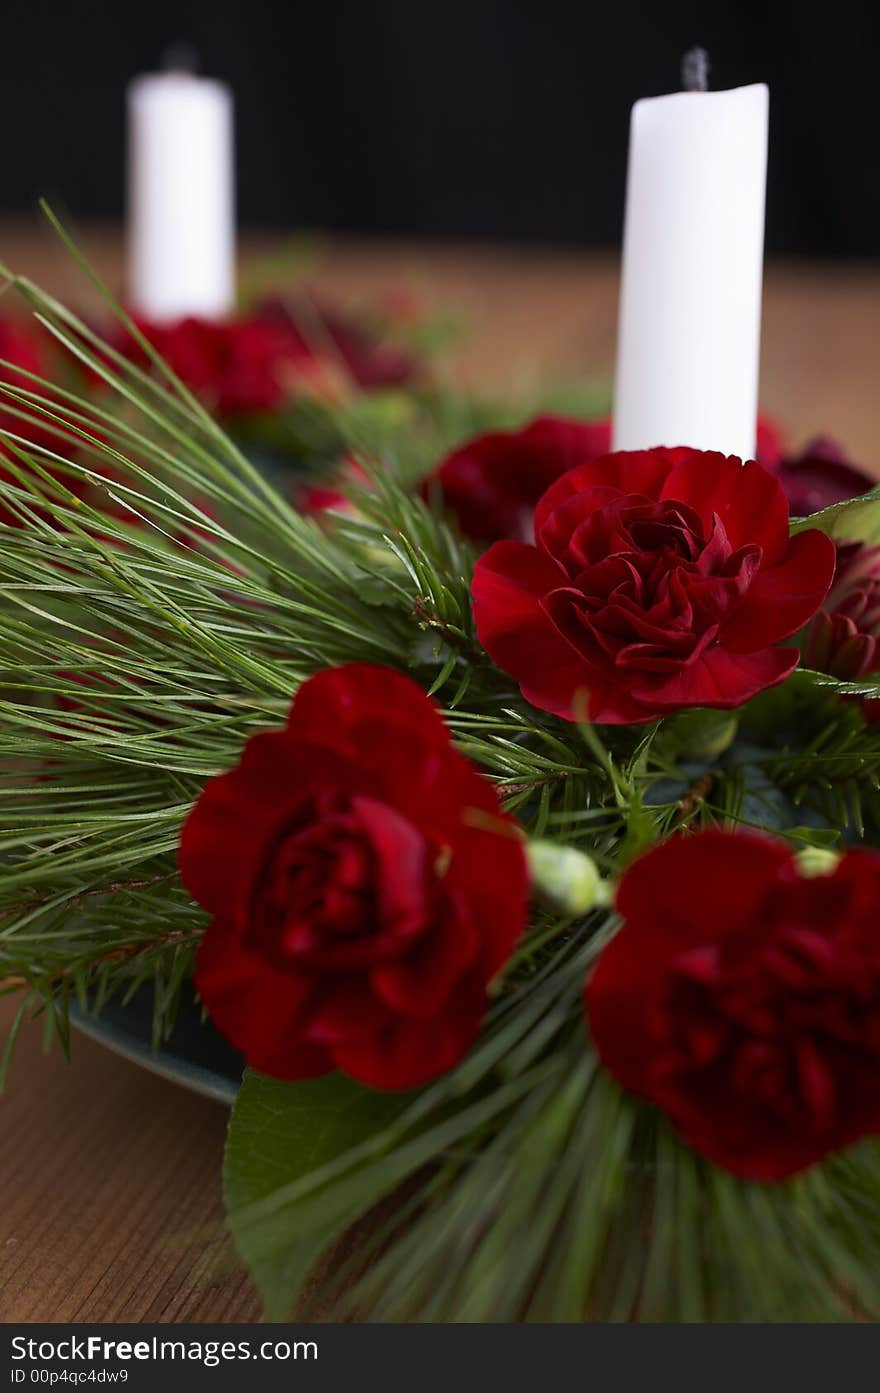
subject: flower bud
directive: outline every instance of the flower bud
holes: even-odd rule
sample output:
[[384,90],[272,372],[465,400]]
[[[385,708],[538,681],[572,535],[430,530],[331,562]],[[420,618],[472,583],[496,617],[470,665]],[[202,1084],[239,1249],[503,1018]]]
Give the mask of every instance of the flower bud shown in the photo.
[[800,875],[807,878],[819,877],[832,874],[840,861],[840,854],[828,848],[818,847],[808,847],[796,854],[795,861]]
[[804,660],[807,666],[844,680],[854,680],[880,669],[880,547],[852,543],[838,544],[835,577],[822,608],[810,625],[804,647]]
[[528,856],[533,888],[549,905],[563,913],[571,915],[581,915],[596,907],[610,903],[611,889],[609,883],[602,880],[598,869],[591,857],[575,848],[547,840],[539,840],[528,843]]

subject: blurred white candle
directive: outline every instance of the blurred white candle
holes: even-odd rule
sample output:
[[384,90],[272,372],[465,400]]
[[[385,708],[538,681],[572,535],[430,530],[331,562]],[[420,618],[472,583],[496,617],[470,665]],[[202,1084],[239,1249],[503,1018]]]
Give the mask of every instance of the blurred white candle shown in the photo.
[[613,438],[615,450],[685,445],[753,458],[756,436],[769,89],[763,84],[726,91],[687,91],[636,102],[631,117]]
[[185,71],[170,71],[136,78],[128,87],[128,172],[129,300],[134,309],[155,321],[171,321],[190,315],[211,318],[223,317],[233,309],[235,294],[235,248],[232,97],[226,85]]

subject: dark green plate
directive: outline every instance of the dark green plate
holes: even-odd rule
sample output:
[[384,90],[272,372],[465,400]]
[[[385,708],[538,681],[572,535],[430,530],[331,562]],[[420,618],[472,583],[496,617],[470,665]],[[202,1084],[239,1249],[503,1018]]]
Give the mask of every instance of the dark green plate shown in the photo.
[[239,1088],[244,1064],[242,1056],[208,1023],[202,1021],[200,1010],[191,992],[184,996],[172,1036],[157,1053],[151,1045],[152,987],[143,987],[124,1005],[114,1002],[104,1004],[98,1017],[75,1006],[71,1007],[71,1022],[80,1031],[125,1058],[191,1090],[229,1105],[233,1102]]

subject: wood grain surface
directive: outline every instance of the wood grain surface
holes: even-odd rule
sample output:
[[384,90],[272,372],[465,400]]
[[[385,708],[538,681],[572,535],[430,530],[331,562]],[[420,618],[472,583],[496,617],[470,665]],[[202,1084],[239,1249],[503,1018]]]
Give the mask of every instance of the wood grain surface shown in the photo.
[[[23,1031],[0,1116],[0,1318],[9,1321],[242,1321],[258,1319],[260,1302],[224,1236],[220,1196],[220,1167],[227,1111],[131,1065],[82,1037],[74,1037],[71,1064],[59,1052],[43,1055],[37,1026]],[[335,242],[326,246],[310,275],[310,282],[350,305],[362,305],[405,288],[413,291],[430,307],[461,314],[471,327],[451,366],[458,382],[512,393],[551,379],[611,373],[617,297],[616,258],[575,253]],[[762,403],[800,442],[818,431],[835,435],[858,461],[880,477],[877,380],[880,367],[880,266],[802,264],[769,266],[766,280],[762,380]],[[45,231],[30,223],[0,226],[0,260],[82,307],[91,304],[88,289]],[[115,287],[121,282],[121,245],[114,229],[84,229],[82,246]],[[0,1000],[0,1040],[7,1032],[15,1002]],[[272,238],[246,240],[247,252],[272,250]]]

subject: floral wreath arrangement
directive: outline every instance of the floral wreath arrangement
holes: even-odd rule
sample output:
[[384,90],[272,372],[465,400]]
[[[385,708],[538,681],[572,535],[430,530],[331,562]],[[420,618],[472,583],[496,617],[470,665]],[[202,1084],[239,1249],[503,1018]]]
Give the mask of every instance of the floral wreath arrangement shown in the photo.
[[69,1004],[94,1012],[150,983],[159,1049],[192,979],[206,1015],[248,1063],[231,1122],[224,1177],[230,1228],[274,1318],[493,1321],[872,1320],[880,1307],[880,491],[827,440],[791,457],[765,422],[757,462],[682,447],[611,453],[607,423],[543,415],[524,424],[396,375],[393,413],[324,397],[320,446],[299,445],[317,500],[282,490],[217,416],[275,413],[266,358],[317,368],[278,313],[222,331],[193,323],[158,337],[119,311],[120,330],[104,337],[34,284],[5,272],[70,370],[47,377],[23,330],[4,328],[0,396],[0,980],[67,1048]]

